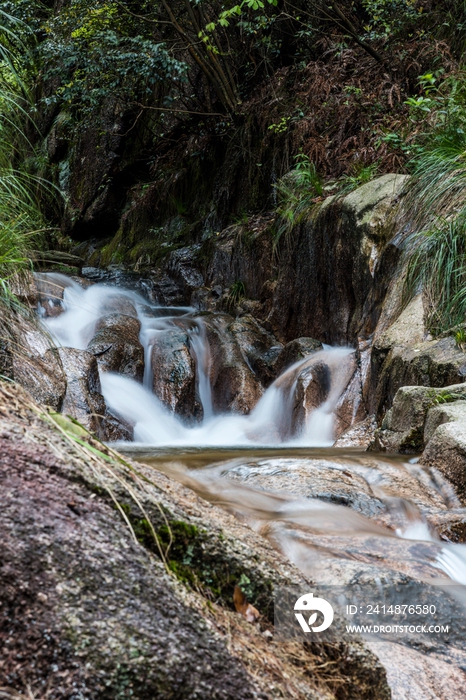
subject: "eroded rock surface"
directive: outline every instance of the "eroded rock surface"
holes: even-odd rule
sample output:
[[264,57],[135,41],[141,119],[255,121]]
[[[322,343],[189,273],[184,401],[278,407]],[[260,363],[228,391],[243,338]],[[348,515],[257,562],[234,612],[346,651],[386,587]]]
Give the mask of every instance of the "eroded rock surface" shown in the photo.
[[101,393],[101,388],[97,362],[95,356],[86,351],[72,348],[58,348],[57,352],[60,358],[66,378],[66,391],[61,408],[61,412],[75,419],[88,430],[103,440],[132,440],[132,428],[107,410],[104,399]]
[[[361,641],[346,634],[340,621],[336,621],[339,642],[324,644],[313,638],[303,647],[293,642],[275,641],[270,621],[273,585],[300,584],[304,577],[249,528],[218,508],[212,507],[169,478],[140,465],[148,481],[137,480],[122,464],[114,463],[114,478],[107,462],[93,452],[93,467],[72,442],[26,408],[21,390],[0,384],[0,479],[5,497],[1,511],[0,567],[1,571],[0,603],[2,608],[0,684],[57,700],[72,700],[77,694],[85,700],[112,700],[130,695],[137,700],[167,699],[270,700],[288,697],[334,700],[337,696],[328,686],[322,664],[332,663],[332,679],[338,679],[337,688],[345,687],[346,697],[367,700],[388,700],[390,694],[382,667]],[[123,485],[126,479],[137,492],[162,541],[166,542],[168,522],[172,535],[171,555],[165,554],[184,582],[202,580],[191,589],[166,570],[141,523],[141,512]],[[233,586],[244,574],[248,579],[250,600],[262,613],[261,621],[252,626],[235,611],[232,602]],[[110,487],[132,522],[140,540],[135,541],[107,492]],[[213,601],[208,598],[209,585],[218,587]],[[294,664],[297,652],[304,665]]]
[[186,418],[200,418],[202,414],[202,408],[199,401],[196,385],[196,365],[195,360],[190,350],[190,343],[188,334],[184,328],[175,328],[171,330],[167,330],[155,335],[152,343],[151,356],[152,384],[154,393],[169,409]]
[[136,380],[142,382],[144,374],[144,350],[139,338],[139,334],[141,325],[138,319],[125,313],[112,313],[99,319],[94,336],[86,349],[96,357],[99,368],[103,371],[115,372]]
[[322,343],[319,341],[312,338],[307,338],[301,337],[291,341],[284,346],[277,358],[275,365],[275,369],[276,375],[278,375],[295,363],[316,352],[323,349]]
[[292,249],[282,262],[278,281],[272,293],[273,299],[268,319],[279,340],[306,335],[331,344],[354,342],[361,327],[365,325],[367,334],[371,333],[372,314],[368,312],[367,306],[376,285],[383,284],[385,270],[377,271],[377,264],[393,232],[392,219],[394,204],[406,181],[406,176],[385,175],[359,188],[344,198],[327,198],[319,211],[296,231]]
[[224,314],[204,314],[200,317],[205,327],[210,350],[210,379],[212,390],[213,409],[219,412],[231,411],[246,414],[252,410],[263,393],[262,387],[258,378],[247,364],[235,335],[229,332],[231,325],[235,323],[231,316]]

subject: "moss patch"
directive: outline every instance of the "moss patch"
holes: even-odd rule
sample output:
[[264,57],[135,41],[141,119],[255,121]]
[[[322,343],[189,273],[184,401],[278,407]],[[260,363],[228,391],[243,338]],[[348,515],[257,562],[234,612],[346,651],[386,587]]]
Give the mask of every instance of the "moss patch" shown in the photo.
[[[267,618],[273,620],[273,589],[272,582],[262,578],[255,562],[251,562],[251,567],[246,569],[229,550],[228,543],[222,531],[213,533],[190,523],[180,520],[173,520],[170,513],[165,512],[169,524],[158,524],[156,518],[152,520],[158,540],[168,567],[183,584],[196,591],[209,600],[213,601],[229,609],[234,609],[233,596],[235,585],[240,586],[249,601]],[[138,517],[133,505],[128,503],[119,504],[127,516],[140,543],[160,558],[160,548],[154,540],[151,527],[147,519]]]

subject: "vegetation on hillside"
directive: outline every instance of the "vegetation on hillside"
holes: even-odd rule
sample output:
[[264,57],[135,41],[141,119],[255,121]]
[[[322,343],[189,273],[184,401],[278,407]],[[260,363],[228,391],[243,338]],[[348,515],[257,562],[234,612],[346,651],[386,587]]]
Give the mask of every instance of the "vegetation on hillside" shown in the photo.
[[[285,240],[313,203],[330,192],[346,193],[378,174],[393,171],[412,172],[413,186],[407,199],[414,233],[408,238],[407,251],[411,258],[408,286],[411,292],[422,284],[431,306],[430,326],[435,333],[464,319],[466,308],[464,250],[464,94],[465,4],[451,0],[353,0],[347,4],[316,0],[66,0],[58,5],[37,0],[9,0],[0,4],[2,14],[0,179],[1,277],[28,263],[35,233],[45,228],[44,213],[62,225],[64,237],[113,236],[106,259],[114,261],[140,245],[148,260],[176,247],[210,235],[245,213],[276,209],[275,242]],[[64,210],[53,212],[44,182],[49,179],[62,191]]]
[[466,169],[464,158],[466,151],[466,90],[464,73],[459,69],[456,73],[442,80],[442,75],[428,74],[420,78],[424,94],[415,100],[411,98],[410,103],[414,128],[409,147],[413,154],[408,164],[413,176],[409,187],[406,210],[411,232],[407,242],[407,251],[410,258],[407,281],[408,291],[413,293],[422,287],[427,304],[429,328],[435,335],[464,322],[466,318]]
[[40,145],[36,145],[38,132],[34,119],[36,113],[33,90],[36,73],[31,47],[35,41],[34,35],[23,22],[2,11],[0,15],[0,229],[0,299],[4,302],[16,304],[11,291],[11,283],[16,281],[23,271],[31,268],[34,251],[43,243],[47,229],[43,210],[49,199],[51,188],[45,179],[44,166],[41,162]]

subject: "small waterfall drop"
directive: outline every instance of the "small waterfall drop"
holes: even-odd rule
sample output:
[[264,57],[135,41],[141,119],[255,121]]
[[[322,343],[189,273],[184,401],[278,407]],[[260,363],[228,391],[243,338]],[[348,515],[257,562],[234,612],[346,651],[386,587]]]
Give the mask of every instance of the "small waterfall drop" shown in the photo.
[[[168,414],[163,406],[152,394],[130,379],[110,373],[103,373],[101,377],[102,392],[109,408],[134,425],[135,441],[148,443],[152,445],[187,445],[208,446],[285,445],[329,446],[333,443],[332,428],[332,409],[345,386],[342,382],[345,378],[339,370],[343,360],[352,352],[347,348],[338,348],[318,352],[293,365],[268,388],[250,415],[229,414],[205,416],[202,425],[187,428],[179,417]],[[311,414],[301,434],[294,435],[283,429],[284,422],[287,426],[298,375],[322,361],[326,362],[336,375],[331,390],[329,399]],[[173,429],[167,432],[165,428],[167,421],[166,417],[170,417]],[[208,379],[201,376],[201,381],[205,382],[204,390],[208,389]],[[204,347],[200,342],[198,346],[205,353]],[[194,338],[201,337],[195,333]]]
[[203,410],[204,422],[210,420],[213,416],[212,393],[210,378],[211,361],[210,350],[206,335],[205,325],[199,319],[189,331],[191,350],[196,362],[197,376],[197,385],[199,397]]
[[[43,274],[40,279],[64,289],[62,305],[64,310],[58,316],[43,318],[43,323],[58,346],[86,349],[94,334],[100,318],[110,313],[121,313],[137,317],[140,322],[140,341],[144,349],[145,363],[143,386],[130,378],[101,371],[102,393],[109,408],[134,427],[134,442],[156,445],[271,445],[296,444],[310,446],[332,445],[333,441],[333,410],[348,381],[348,364],[346,360],[353,351],[348,348],[326,348],[299,361],[284,371],[265,392],[249,415],[230,413],[216,415],[213,408],[211,380],[211,352],[203,319],[194,317],[194,309],[187,307],[161,307],[150,304],[138,292],[104,284],[95,284],[85,287],[61,274]],[[182,418],[170,412],[152,392],[153,370],[151,359],[153,344],[160,335],[178,329],[187,333],[190,351],[196,366],[196,383],[198,398],[203,410],[203,423],[188,426]],[[321,406],[310,411],[304,406],[306,415],[303,424],[296,428],[293,412],[298,381],[302,381],[304,393],[312,377],[314,367],[325,365],[329,374],[329,387],[328,396]]]

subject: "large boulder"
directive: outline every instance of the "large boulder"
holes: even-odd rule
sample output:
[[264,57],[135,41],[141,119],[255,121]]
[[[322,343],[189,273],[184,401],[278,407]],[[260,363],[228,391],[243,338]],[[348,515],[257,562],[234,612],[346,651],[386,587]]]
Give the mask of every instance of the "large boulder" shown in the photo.
[[426,446],[421,459],[424,465],[438,469],[453,485],[462,503],[466,505],[466,384],[462,396],[463,400],[451,401],[454,397],[450,395],[450,402],[437,405],[429,410],[425,424],[424,435]]
[[60,356],[56,349],[50,347],[42,356],[35,356],[17,351],[11,354],[11,370],[10,377],[26,389],[37,403],[48,406],[57,411],[62,410],[66,392],[67,383]]
[[429,409],[424,426],[424,442],[426,446],[434,435],[438,427],[446,423],[455,422],[463,422],[466,426],[466,384],[462,386],[463,391],[458,388],[456,393],[443,394],[443,402],[442,399],[442,394],[438,394],[441,402],[437,402],[436,405]]
[[98,367],[95,356],[86,351],[72,348],[60,348],[57,350],[66,376],[66,392],[61,408],[61,412],[75,419],[88,430],[102,440],[132,440],[132,428],[107,410],[104,399],[101,393],[101,388]]
[[52,345],[51,339],[39,326],[37,320],[28,314],[16,313],[5,307],[0,309],[0,332],[2,337],[0,341],[0,374],[18,383],[26,389],[37,403],[51,407],[55,411],[61,410],[66,390],[66,379],[59,355]]
[[92,432],[97,432],[100,426],[101,418],[105,410],[105,403],[102,395],[96,358],[89,352],[72,348],[59,348],[58,352],[67,380],[66,393],[62,408],[62,412],[76,419],[85,427]]
[[266,386],[274,379],[277,374],[276,363],[281,355],[283,345],[278,342],[274,336],[263,328],[251,314],[244,314],[233,321],[228,327],[228,331],[237,342],[239,346],[244,359],[258,377],[263,385]]
[[[458,384],[442,388],[436,388],[421,386],[408,386],[400,388],[396,394],[392,407],[386,414],[382,422],[381,428],[376,431],[373,448],[391,452],[413,453],[422,452],[426,443],[426,433],[429,440],[432,435],[432,429],[425,430],[426,420],[432,408],[438,405],[442,405],[447,401],[456,401],[466,396],[466,384]],[[437,415],[436,410],[433,415]]]
[[[398,389],[405,386],[448,387],[452,384],[457,384],[466,380],[466,354],[456,344],[454,338],[448,337],[435,340],[429,340],[411,345],[394,345],[388,352],[379,371],[375,398],[377,414],[380,418],[392,404]],[[375,349],[374,354],[375,361],[380,360],[380,355]]]
[[137,381],[142,382],[144,374],[144,350],[139,338],[139,334],[141,325],[139,320],[131,315],[123,313],[112,313],[99,319],[94,336],[88,345],[87,350],[96,357],[99,368],[103,371],[115,372],[121,374]]
[[385,287],[393,272],[393,264],[389,270],[378,264],[393,233],[393,218],[394,206],[406,182],[406,176],[390,174],[376,179],[360,187],[345,197],[330,197],[310,214],[307,220],[293,231],[293,243],[284,250],[280,262],[278,280],[272,291],[271,308],[267,319],[278,338],[286,341],[298,336],[309,336],[331,344],[353,343],[363,327],[366,336],[373,332],[378,308],[372,309],[375,287]]
[[[312,585],[259,535],[229,514],[209,504],[164,475],[140,465],[133,472],[121,461],[109,461],[96,451],[87,453],[29,409],[20,390],[0,385],[0,405],[8,411],[0,414],[0,480],[4,496],[0,513],[0,571],[1,641],[0,686],[54,700],[81,698],[157,700],[272,700],[285,697],[334,699],[341,694],[328,689],[328,665],[332,667],[332,680],[351,697],[366,700],[388,700],[390,694],[383,667],[357,636],[347,634],[337,614],[332,628],[339,630],[325,644],[315,636],[302,643],[274,638],[272,588],[291,585],[308,587]],[[237,583],[246,588],[249,600],[262,615],[253,625],[234,609],[233,596]],[[146,519],[150,518],[163,549],[157,548]]]
[[152,386],[154,394],[172,411],[186,418],[202,418],[202,407],[199,400],[196,382],[196,362],[190,350],[190,342],[188,333],[185,328],[175,327],[175,328],[158,332],[154,336],[151,342],[151,358]]
[[457,420],[439,425],[426,447],[422,456],[422,463],[430,467],[434,467],[444,474],[453,485],[462,503],[466,505],[466,406],[462,406],[462,420]]
[[256,404],[263,393],[263,389],[257,376],[251,369],[244,357],[239,344],[234,334],[230,332],[230,327],[234,322],[232,317],[226,314],[215,314],[204,313],[198,317],[205,329],[206,335],[210,350],[210,382],[212,393],[213,409],[218,412],[224,412],[231,411],[244,414],[249,413]]

